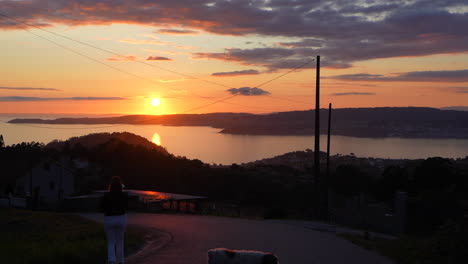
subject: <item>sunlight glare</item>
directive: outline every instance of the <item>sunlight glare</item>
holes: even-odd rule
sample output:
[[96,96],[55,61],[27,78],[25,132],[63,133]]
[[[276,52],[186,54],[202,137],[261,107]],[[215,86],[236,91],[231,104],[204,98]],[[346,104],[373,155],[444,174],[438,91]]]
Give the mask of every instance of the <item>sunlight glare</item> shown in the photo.
[[158,133],[154,133],[153,137],[152,138],[152,142],[157,145],[159,146],[161,145],[161,141],[160,137]]

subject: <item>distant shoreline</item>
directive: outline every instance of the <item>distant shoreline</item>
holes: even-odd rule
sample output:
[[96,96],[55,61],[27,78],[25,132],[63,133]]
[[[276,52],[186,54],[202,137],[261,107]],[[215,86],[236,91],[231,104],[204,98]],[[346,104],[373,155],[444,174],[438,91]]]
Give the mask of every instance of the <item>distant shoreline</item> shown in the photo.
[[[363,138],[393,138],[468,139],[468,111],[442,110],[433,108],[411,107],[385,107],[383,108],[345,108],[333,110],[332,128],[331,135],[347,136]],[[89,117],[77,118],[71,117],[51,119],[29,118],[18,118],[8,121],[9,123],[22,124],[45,124],[54,125],[58,124],[102,125],[130,124],[137,125],[193,126],[206,126],[221,129],[220,133],[238,135],[272,135],[277,136],[314,135],[314,110],[296,111],[267,114],[228,113],[162,115],[158,116],[144,115],[130,115],[107,117]],[[328,109],[321,109],[321,134],[327,134]]]

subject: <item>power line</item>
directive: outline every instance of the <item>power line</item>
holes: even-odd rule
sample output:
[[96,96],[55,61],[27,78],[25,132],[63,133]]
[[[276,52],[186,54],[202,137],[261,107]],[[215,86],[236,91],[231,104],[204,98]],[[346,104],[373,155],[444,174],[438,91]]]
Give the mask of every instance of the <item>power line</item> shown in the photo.
[[[124,55],[81,41],[77,40],[61,34],[48,30],[42,28],[38,26],[30,24],[2,13],[0,13],[0,16],[2,16],[20,23],[43,31],[69,40],[101,51],[108,53],[112,55],[121,57],[125,57]],[[215,85],[220,86],[227,88],[234,88],[229,86],[204,79],[172,70],[142,61],[133,61],[141,64],[166,71],[176,74],[208,83]],[[260,87],[280,78],[297,70],[307,65],[316,59],[312,59],[293,69],[285,73],[258,85],[254,87],[256,88]],[[309,104],[309,103],[288,99],[270,95],[271,98],[305,104]],[[90,58],[92,60],[117,70],[134,76],[138,78],[144,78],[131,73],[128,73],[112,66],[99,62],[94,59]],[[162,86],[174,90],[174,88],[154,82],[155,81],[150,80],[151,82]],[[210,99],[202,96],[191,92],[192,94],[196,95],[205,99]],[[30,30],[24,29],[28,32],[32,33]],[[82,55],[77,52],[71,51],[80,55]],[[57,44],[49,40],[47,40],[55,44]],[[69,50],[69,48],[65,48]]]
[[267,81],[255,87],[257,87],[257,88],[271,82],[280,78],[301,68],[307,65],[316,59],[312,59],[312,60],[307,61],[299,66],[294,68],[291,70],[274,78]]
[[[285,73],[274,78],[270,80],[265,82],[258,86],[256,86],[257,88],[273,81],[278,79],[299,69],[307,65],[313,61],[315,61],[315,59],[313,59],[308,61],[307,61],[299,66]],[[310,105],[310,103],[306,102],[299,101],[285,98],[281,97],[273,96],[271,94],[267,95],[269,96],[276,99],[288,101],[305,104]]]
[[311,105],[311,102],[306,102],[290,99],[282,97],[273,96],[271,95],[266,95],[275,99],[287,101],[298,103],[304,104],[307,105]]
[[[125,57],[124,56],[115,52],[90,44],[83,42],[55,32],[47,30],[35,25],[30,24],[12,17],[4,14],[0,12],[0,16],[2,16],[15,21],[17,22],[43,31],[69,40],[98,50],[117,56],[121,57]],[[226,85],[214,82],[200,78],[187,74],[179,72],[162,67],[142,61],[134,61],[151,67],[152,67],[156,68],[179,75],[193,79],[194,79],[215,85],[220,86],[227,88],[233,88]]]
[[[51,40],[33,32],[23,27],[22,29],[35,36],[51,43],[69,51],[73,53],[86,58],[90,60],[112,69],[131,76],[147,81],[160,86],[168,88],[175,91],[181,91],[166,85],[161,84],[150,79],[121,69],[102,62],[91,57],[87,55],[72,49],[66,46]],[[275,109],[256,106],[246,105],[229,102],[224,102],[227,100],[219,100],[208,97],[189,91],[192,94],[201,98],[214,101],[216,103],[222,102],[227,104],[244,106],[245,107],[258,108],[262,109],[275,110]],[[118,55],[121,56],[123,55]],[[231,98],[233,97],[228,97]]]
[[[42,39],[54,44],[80,56],[82,56],[97,63],[118,71],[150,82],[173,90],[180,91],[169,86],[157,83],[150,79],[125,71],[97,60],[89,56],[74,50],[66,46],[53,41],[31,31],[26,28],[22,27],[22,29]],[[93,48],[98,49],[117,56],[124,57],[122,55],[73,39],[38,27],[0,13],[0,16],[6,17],[18,22],[44,31],[79,43]],[[222,99],[214,99],[193,93],[193,94],[205,99],[213,100],[213,102],[196,107],[178,113],[176,114],[181,114],[190,112],[222,102],[230,104],[236,104],[234,103],[224,102],[240,94],[236,94]],[[254,89],[262,86],[295,71],[296,70],[303,67],[313,61],[313,59],[285,73],[270,80],[253,87]],[[233,88],[228,86],[209,81],[192,76],[170,70],[160,67],[155,67],[192,78],[229,88]],[[93,127],[94,129],[99,128],[105,128],[128,125],[146,122],[160,117],[155,117],[137,122],[126,124],[119,124],[97,127]],[[40,128],[61,129],[89,129],[89,127],[67,128],[51,127],[30,125],[28,124],[21,124],[21,125]],[[278,97],[269,96],[278,99],[307,104],[309,103]],[[153,67],[154,65],[139,61],[136,61]],[[256,106],[249,106],[238,104],[239,105],[249,107],[254,107],[259,108]],[[1,122],[11,124],[7,122],[0,120]]]

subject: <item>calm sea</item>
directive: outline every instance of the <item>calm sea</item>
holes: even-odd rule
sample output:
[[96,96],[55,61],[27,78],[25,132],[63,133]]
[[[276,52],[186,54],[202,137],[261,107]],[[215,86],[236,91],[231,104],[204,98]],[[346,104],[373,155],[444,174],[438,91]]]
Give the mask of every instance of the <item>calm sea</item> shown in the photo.
[[[227,164],[248,162],[271,157],[294,151],[314,148],[314,136],[254,136],[221,134],[219,129],[208,127],[176,127],[156,125],[121,125],[117,126],[95,125],[36,125],[6,124],[2,122],[0,126],[0,134],[2,134],[7,145],[33,141],[47,143],[55,139],[64,140],[71,137],[85,135],[91,133],[127,131],[144,137],[164,147],[170,152],[179,156],[185,156],[192,159],[199,159],[207,163]],[[331,145],[331,154],[348,154],[353,153],[359,157],[401,158],[416,159],[436,156],[452,158],[464,157],[468,155],[468,140],[463,139],[414,139],[392,138],[361,138],[341,136],[332,136]],[[7,121],[16,118],[47,118],[51,119],[59,117],[84,117],[77,115],[58,115],[54,114],[46,115],[23,115],[0,114],[0,120]],[[321,149],[326,150],[326,136],[321,136]]]

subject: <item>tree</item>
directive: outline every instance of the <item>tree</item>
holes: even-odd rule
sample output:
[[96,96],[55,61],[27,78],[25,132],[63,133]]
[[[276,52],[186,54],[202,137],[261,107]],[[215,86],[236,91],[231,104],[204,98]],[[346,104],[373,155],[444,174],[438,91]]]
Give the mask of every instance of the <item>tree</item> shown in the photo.
[[417,167],[414,173],[414,178],[415,188],[418,190],[423,190],[440,191],[448,188],[451,186],[456,185],[457,181],[457,177],[455,169],[451,160],[449,159],[437,157],[433,157],[425,160]]
[[372,179],[371,177],[361,170],[358,166],[352,165],[339,165],[336,170],[331,177],[330,181],[330,185],[331,189],[340,194],[347,196],[352,196],[367,192]]
[[376,180],[372,189],[372,192],[375,198],[385,201],[389,201],[393,200],[396,191],[408,191],[409,187],[409,175],[408,171],[404,168],[399,166],[394,165],[392,166],[386,167],[382,174],[382,177]]
[[4,135],[0,135],[0,148],[1,148],[5,146],[3,136]]

